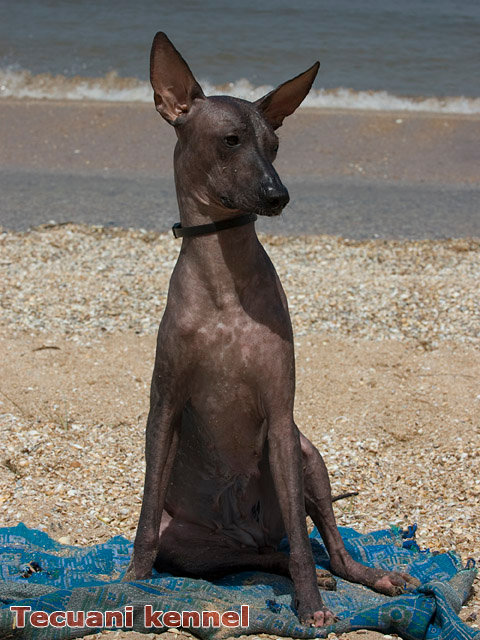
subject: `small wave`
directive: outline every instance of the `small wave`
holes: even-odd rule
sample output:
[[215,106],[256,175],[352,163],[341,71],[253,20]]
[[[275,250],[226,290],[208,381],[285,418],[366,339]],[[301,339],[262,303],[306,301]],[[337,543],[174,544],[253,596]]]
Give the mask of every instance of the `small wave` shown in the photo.
[[[152,90],[150,85],[135,78],[120,77],[114,70],[99,78],[42,74],[35,75],[28,71],[0,70],[0,98],[16,98],[126,102],[152,102]],[[405,97],[393,95],[386,91],[357,91],[345,88],[312,90],[301,106],[322,109],[341,109],[395,111],[415,111],[466,114],[480,114],[480,98],[462,97]],[[222,85],[214,85],[206,81],[201,83],[207,95],[225,94],[249,100],[256,100],[274,87],[268,85],[256,87],[244,79]]]
[[134,78],[122,78],[114,71],[108,73],[104,76],[96,78],[92,77],[53,75],[47,73],[35,75],[25,70],[20,71],[0,70],[0,97],[7,98],[53,99],[62,100],[85,100],[123,102],[149,102],[152,98],[152,91],[148,84]]
[[[415,111],[472,114],[480,113],[480,98],[456,97],[405,97],[393,95],[386,91],[357,91],[345,88],[328,89],[312,90],[301,105],[304,107],[330,109],[372,110],[389,111]],[[247,80],[243,79],[236,82],[216,87],[209,84],[202,85],[208,94],[221,93],[255,101],[274,87],[269,86],[255,87]]]

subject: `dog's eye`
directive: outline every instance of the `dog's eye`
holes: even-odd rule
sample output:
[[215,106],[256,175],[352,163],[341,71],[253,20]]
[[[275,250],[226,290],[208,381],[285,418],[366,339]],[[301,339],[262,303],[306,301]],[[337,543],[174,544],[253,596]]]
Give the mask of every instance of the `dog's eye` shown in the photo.
[[234,147],[239,145],[239,137],[236,135],[229,135],[225,137],[224,136],[224,141],[227,146],[230,147]]
[[278,143],[273,146],[273,149],[272,149],[275,154],[277,153],[279,148],[279,144]]

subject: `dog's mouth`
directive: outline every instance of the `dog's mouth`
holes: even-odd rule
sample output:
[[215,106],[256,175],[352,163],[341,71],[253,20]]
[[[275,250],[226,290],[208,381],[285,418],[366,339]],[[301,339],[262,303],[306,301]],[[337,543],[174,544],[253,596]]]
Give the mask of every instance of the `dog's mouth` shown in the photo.
[[287,203],[288,202],[281,202],[273,204],[266,204],[263,202],[258,202],[249,206],[235,204],[228,196],[221,196],[220,201],[225,208],[238,211],[255,213],[262,216],[269,217],[275,217],[280,215],[283,211]]
[[254,212],[258,215],[269,217],[276,217],[280,215],[283,211],[287,203],[283,204],[271,205],[266,205],[262,203],[255,208]]
[[275,217],[280,215],[283,211],[285,207],[284,205],[283,205],[275,207],[263,208],[257,212],[260,216],[261,215],[268,217]]

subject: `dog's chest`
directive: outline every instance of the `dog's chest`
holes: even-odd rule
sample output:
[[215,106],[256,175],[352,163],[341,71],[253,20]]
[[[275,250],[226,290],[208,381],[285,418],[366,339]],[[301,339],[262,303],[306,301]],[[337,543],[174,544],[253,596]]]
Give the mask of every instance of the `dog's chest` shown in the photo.
[[228,377],[234,370],[236,375],[245,375],[250,368],[257,366],[264,356],[268,346],[269,338],[268,331],[244,313],[217,314],[202,321],[194,336],[195,350],[197,357],[197,366],[201,369],[208,365],[209,371],[216,371],[220,374]]
[[234,416],[238,420],[244,414],[247,423],[255,423],[261,418],[258,414],[258,397],[254,390],[257,372],[263,359],[262,351],[253,321],[242,319],[223,318],[205,322],[199,329],[195,337],[195,361],[190,371],[189,382],[191,399],[199,413],[212,426],[216,423],[223,424],[231,422]]

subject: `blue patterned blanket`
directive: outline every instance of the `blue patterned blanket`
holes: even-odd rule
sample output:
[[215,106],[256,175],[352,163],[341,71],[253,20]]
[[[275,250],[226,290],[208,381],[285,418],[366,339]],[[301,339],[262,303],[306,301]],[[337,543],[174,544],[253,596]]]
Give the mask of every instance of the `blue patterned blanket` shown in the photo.
[[[422,584],[414,593],[393,598],[383,596],[361,586],[338,580],[337,591],[322,593],[323,600],[339,617],[339,622],[325,629],[312,629],[300,625],[292,607],[292,584],[287,578],[255,571],[239,573],[215,582],[173,577],[167,574],[157,574],[150,580],[126,583],[121,582],[133,545],[123,537],[115,537],[106,543],[86,548],[58,544],[43,532],[20,525],[0,530],[0,639],[16,638],[53,640],[79,637],[99,631],[99,625],[107,622],[107,611],[113,612],[106,627],[160,633],[176,623],[176,618],[155,617],[158,612],[206,611],[237,612],[221,620],[231,623],[249,606],[248,627],[215,626],[219,619],[209,619],[212,625],[196,627],[186,624],[185,628],[204,640],[219,640],[226,637],[261,633],[301,638],[324,637],[334,631],[339,633],[360,629],[369,629],[396,634],[408,640],[426,639],[453,640],[480,638],[480,632],[464,624],[457,615],[468,596],[476,573],[473,562],[464,567],[453,552],[438,554],[420,550],[414,539],[415,526],[403,532],[395,528],[362,535],[351,529],[340,528],[348,549],[356,559],[368,564],[390,569],[400,568],[418,578]],[[328,569],[328,557],[318,533],[315,529],[310,538],[317,565]],[[145,620],[158,627],[145,628]],[[77,612],[87,612],[83,620]],[[88,622],[92,627],[79,626]],[[198,620],[188,618],[194,625]]]

